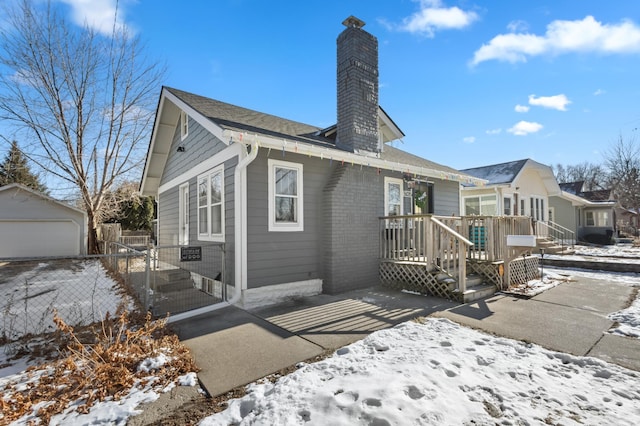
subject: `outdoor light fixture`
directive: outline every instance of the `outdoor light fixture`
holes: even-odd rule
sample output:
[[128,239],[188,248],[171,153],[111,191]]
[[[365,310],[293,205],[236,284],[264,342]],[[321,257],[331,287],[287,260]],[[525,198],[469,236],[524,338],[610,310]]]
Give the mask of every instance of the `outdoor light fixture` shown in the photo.
[[176,151],[179,152],[185,152],[185,147],[183,146],[178,146]]

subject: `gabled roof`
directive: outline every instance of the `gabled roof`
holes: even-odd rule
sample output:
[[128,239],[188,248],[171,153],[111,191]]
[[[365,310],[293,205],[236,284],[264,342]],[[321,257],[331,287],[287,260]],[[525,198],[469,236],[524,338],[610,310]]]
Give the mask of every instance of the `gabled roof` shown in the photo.
[[575,195],[579,195],[582,191],[582,189],[584,186],[584,181],[575,181],[577,182],[559,183],[561,190]]
[[462,172],[488,181],[488,186],[508,185],[512,185],[525,168],[530,168],[537,172],[545,187],[549,196],[560,195],[561,191],[551,168],[550,167],[530,159],[524,159],[515,161],[462,170]]
[[515,161],[485,166],[461,170],[463,172],[479,178],[487,180],[489,185],[508,184],[513,182],[528,160],[526,159]]
[[53,198],[43,193],[21,184],[17,183],[14,183],[3,186],[0,186],[0,193],[4,192],[8,192],[12,190],[25,192],[35,197],[39,198],[48,202],[54,203],[72,211],[74,211],[86,215],[86,212],[67,203]]
[[[335,132],[330,131],[333,126],[325,129],[244,108],[169,87],[163,87],[145,165],[140,189],[144,195],[156,194],[165,166],[181,110],[185,111],[192,118],[226,144],[237,143],[250,144],[250,139],[254,141],[259,140],[262,146],[342,161],[390,170],[403,171],[418,175],[465,182],[472,182],[481,186],[485,181],[463,173],[450,167],[433,162],[386,145],[379,156],[357,154],[342,150],[335,145]],[[384,141],[396,140],[405,135],[380,107],[378,114],[379,121]]]

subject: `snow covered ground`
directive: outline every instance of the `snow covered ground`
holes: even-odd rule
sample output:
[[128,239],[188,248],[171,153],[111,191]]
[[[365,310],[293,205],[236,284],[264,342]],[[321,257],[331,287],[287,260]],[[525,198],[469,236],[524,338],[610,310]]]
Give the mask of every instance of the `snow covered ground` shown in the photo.
[[555,259],[578,260],[585,260],[602,261],[618,263],[640,263],[640,247],[635,247],[629,244],[619,244],[607,246],[590,246],[576,245],[574,255],[559,255],[545,254],[544,258]]
[[426,319],[423,324],[408,322],[391,329],[379,331],[360,341],[337,351],[334,356],[318,363],[306,365],[275,383],[252,384],[246,397],[231,401],[228,409],[202,421],[200,425],[272,425],[329,424],[333,425],[452,424],[582,424],[636,425],[640,423],[640,389],[637,385],[640,374],[594,358],[578,357],[546,350],[538,346],[486,334],[463,327],[444,319]]
[[69,260],[50,262],[42,262],[32,265],[25,263],[14,262],[16,270],[13,274],[3,269],[4,277],[0,279],[0,335],[13,341],[27,334],[38,334],[55,330],[53,319],[53,308],[57,311],[59,316],[72,326],[85,325],[101,320],[107,312],[115,313],[119,303],[131,303],[122,293],[116,282],[109,276],[99,260]]
[[[426,319],[422,323],[408,322],[387,330],[377,331],[362,341],[340,349],[331,357],[317,363],[300,365],[298,370],[274,383],[253,383],[245,397],[230,401],[228,409],[202,421],[201,425],[254,424],[331,424],[335,425],[448,424],[569,424],[640,425],[640,373],[593,358],[572,356],[547,350],[535,345],[490,335],[463,327],[444,319]],[[141,403],[154,400],[170,387],[159,390],[152,387],[133,388],[121,400],[96,403],[87,414],[80,414],[70,409],[62,415],[54,417],[51,424],[125,424],[128,418],[137,414]],[[546,279],[539,282],[540,286],[564,279],[574,279],[583,276],[640,287],[640,275],[545,268]],[[28,382],[37,373],[23,371],[33,363],[23,359],[8,361],[8,354],[0,346],[0,389],[8,382]],[[640,303],[637,299],[628,309],[609,316],[621,325],[611,332],[640,338]],[[184,385],[195,385],[195,374],[178,379]],[[151,359],[142,364],[149,367],[163,360]],[[26,416],[14,424],[27,424],[33,417]]]

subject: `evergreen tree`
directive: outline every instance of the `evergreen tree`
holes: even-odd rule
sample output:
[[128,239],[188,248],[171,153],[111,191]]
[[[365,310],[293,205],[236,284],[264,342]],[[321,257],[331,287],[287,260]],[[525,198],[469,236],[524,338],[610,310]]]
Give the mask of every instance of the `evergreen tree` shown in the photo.
[[22,152],[19,148],[17,142],[13,141],[10,149],[5,159],[0,165],[0,186],[2,186],[14,183],[18,183],[38,191],[45,193],[47,192],[46,186],[40,182],[38,175],[31,172],[26,159]]

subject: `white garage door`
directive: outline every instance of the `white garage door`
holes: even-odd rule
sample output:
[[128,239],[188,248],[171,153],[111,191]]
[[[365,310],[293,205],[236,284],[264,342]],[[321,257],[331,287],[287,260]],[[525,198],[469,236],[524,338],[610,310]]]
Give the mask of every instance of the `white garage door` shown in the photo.
[[80,225],[70,220],[44,221],[33,220],[27,221],[5,220],[0,222],[0,258],[7,257],[32,257],[76,255],[80,254]]

